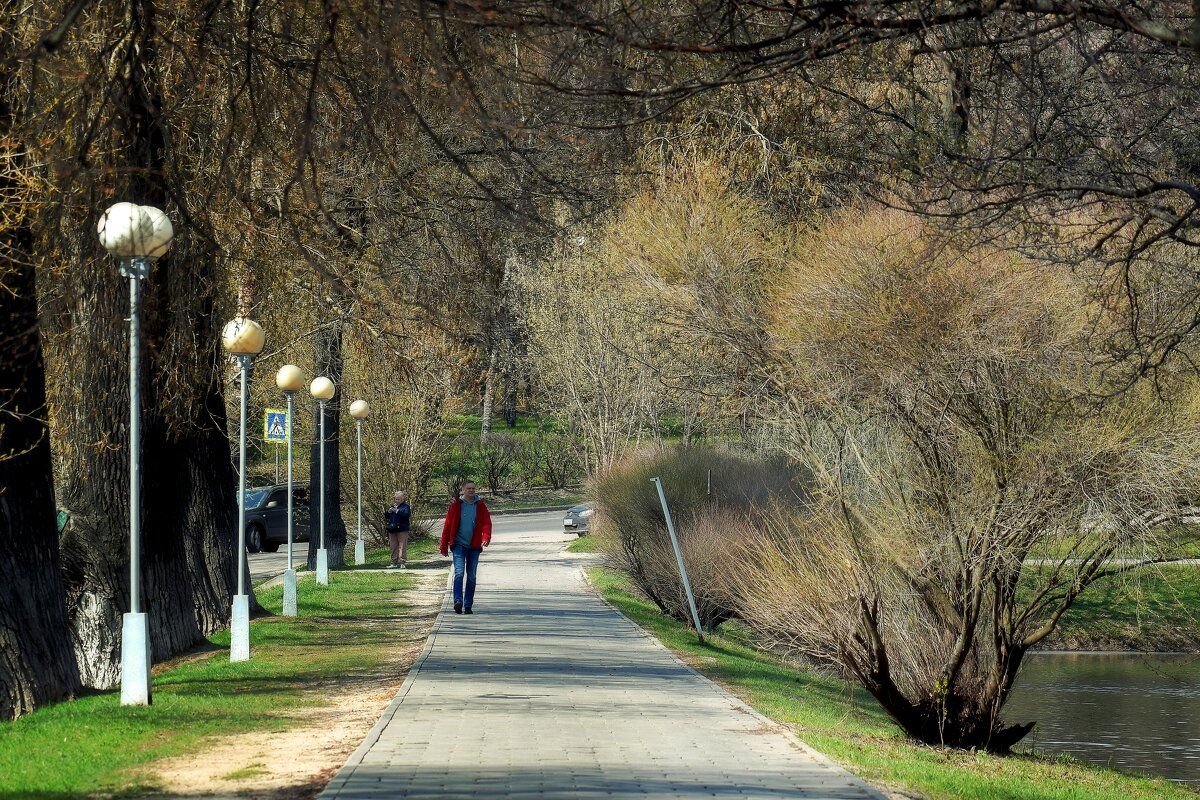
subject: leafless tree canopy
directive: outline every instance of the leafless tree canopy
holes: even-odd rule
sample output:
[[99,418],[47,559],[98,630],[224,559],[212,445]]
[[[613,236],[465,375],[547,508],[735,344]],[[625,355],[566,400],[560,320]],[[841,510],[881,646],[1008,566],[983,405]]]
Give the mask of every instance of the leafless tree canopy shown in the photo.
[[[811,422],[815,375],[790,372],[773,315],[805,298],[772,292],[796,261],[797,244],[847,206],[904,209],[936,224],[935,240],[959,253],[1005,253],[1071,282],[1070,337],[1047,336],[1037,357],[1072,353],[1065,362],[974,354],[960,373],[922,374],[922,392],[983,405],[939,410],[883,381],[835,403],[841,443],[852,432],[888,466],[941,481],[926,462],[928,447],[950,446],[974,460],[948,477],[966,484],[1024,457],[1022,425],[1067,425],[1063,409],[1135,414],[1156,395],[1169,417],[1200,326],[1200,137],[1196,124],[1200,10],[1183,2],[887,2],[792,4],[709,2],[330,3],[307,0],[62,3],[0,1],[0,344],[1,515],[0,563],[25,565],[5,583],[39,599],[43,629],[69,631],[44,666],[32,658],[41,636],[0,615],[0,643],[19,655],[0,661],[0,715],[117,679],[116,617],[129,602],[123,539],[131,512],[143,513],[156,655],[178,652],[225,624],[232,575],[234,471],[229,457],[228,365],[217,345],[220,324],[236,312],[261,318],[272,343],[256,367],[255,397],[268,397],[270,372],[286,359],[336,374],[346,388],[376,397],[399,431],[388,444],[412,461],[373,481],[428,480],[434,447],[420,427],[477,404],[489,431],[497,402],[511,421],[518,406],[559,417],[562,435],[593,470],[614,465],[631,440],[661,439],[676,420],[685,440],[717,432],[763,448],[779,422]],[[116,199],[159,205],[175,220],[179,236],[146,282],[146,509],[127,508],[126,288],[93,234],[98,213]],[[1056,584],[1013,625],[975,624],[981,602],[1009,595],[968,582],[953,615],[915,606],[907,610],[936,632],[959,631],[940,703],[959,681],[994,681],[990,702],[1001,703],[1015,656],[1070,597]],[[931,508],[946,543],[975,531],[958,505],[937,506],[912,475],[881,504],[900,527],[917,524],[896,509]],[[1169,497],[1113,483],[1122,504],[1103,510],[1124,530],[1146,524],[1150,507],[1170,512]],[[1027,476],[1029,509],[1059,482],[1109,474],[1063,457],[1056,472]],[[928,711],[927,663],[882,686]],[[991,546],[950,562],[963,576],[984,560],[1002,583],[1016,575]],[[1049,362],[1070,367],[1069,385],[1037,378],[1027,395],[1008,395]],[[1157,444],[1117,439],[1100,456],[1161,457]],[[1050,530],[1083,507],[1054,495],[1053,524],[1014,523],[1004,530]],[[831,468],[830,496],[850,501],[868,483]],[[979,630],[1006,635],[1005,652],[974,663]],[[1100,549],[1071,585],[1100,574],[1113,551]],[[60,543],[52,517],[55,501],[75,518]],[[969,732],[964,721],[959,741],[991,740],[994,724]],[[815,458],[827,440],[814,438],[792,455]],[[539,456],[560,482],[570,469],[560,459]],[[345,432],[338,396],[326,423]],[[884,337],[863,344],[864,352],[888,352]],[[910,563],[879,574],[915,576]]]

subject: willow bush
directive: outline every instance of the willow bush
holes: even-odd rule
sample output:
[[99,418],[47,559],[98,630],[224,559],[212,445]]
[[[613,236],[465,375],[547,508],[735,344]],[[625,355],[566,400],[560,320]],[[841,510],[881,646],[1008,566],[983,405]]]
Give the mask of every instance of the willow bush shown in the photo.
[[607,549],[615,566],[628,574],[640,590],[665,613],[681,621],[692,622],[653,477],[661,478],[704,629],[710,631],[735,615],[726,587],[728,570],[735,550],[758,537],[757,510],[769,504],[803,497],[805,482],[782,462],[760,460],[754,457],[696,445],[634,451],[593,482],[591,490],[597,501],[597,533],[611,544]]

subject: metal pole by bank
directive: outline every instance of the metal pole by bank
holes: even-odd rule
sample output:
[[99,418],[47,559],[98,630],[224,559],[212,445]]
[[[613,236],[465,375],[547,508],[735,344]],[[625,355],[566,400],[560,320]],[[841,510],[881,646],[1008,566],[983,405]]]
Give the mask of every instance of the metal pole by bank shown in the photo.
[[671,516],[660,477],[653,477],[653,481],[656,485],[658,493],[663,510],[668,531],[676,557],[679,570],[685,590],[691,614],[699,641],[703,644],[704,638],[696,604],[684,563],[680,547]]

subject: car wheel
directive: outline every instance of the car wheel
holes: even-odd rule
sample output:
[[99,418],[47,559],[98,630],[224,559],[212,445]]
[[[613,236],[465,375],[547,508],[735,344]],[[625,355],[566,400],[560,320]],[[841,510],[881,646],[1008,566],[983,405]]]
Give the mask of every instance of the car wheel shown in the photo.
[[248,552],[255,553],[259,552],[262,548],[263,531],[261,527],[257,525],[250,525],[247,530],[246,543]]

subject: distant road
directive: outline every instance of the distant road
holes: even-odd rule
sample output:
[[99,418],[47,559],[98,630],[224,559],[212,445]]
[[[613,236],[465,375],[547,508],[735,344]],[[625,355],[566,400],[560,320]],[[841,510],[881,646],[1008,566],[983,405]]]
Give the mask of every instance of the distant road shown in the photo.
[[[287,566],[287,557],[286,548],[281,546],[277,553],[268,553],[264,552],[247,554],[252,584],[258,584],[283,573]],[[293,544],[293,554],[294,566],[298,571],[306,567],[307,556],[309,544],[305,541]]]
[[[563,510],[521,513],[511,512],[496,516],[493,525],[494,535],[501,536],[513,530],[522,530],[532,527],[539,529],[562,528]],[[248,553],[248,560],[252,583],[256,585],[271,578],[281,575],[286,568],[286,548],[281,546],[277,553]],[[306,541],[293,545],[293,556],[295,568],[299,571],[305,569],[309,545]],[[429,521],[436,534],[442,520],[438,519]]]

